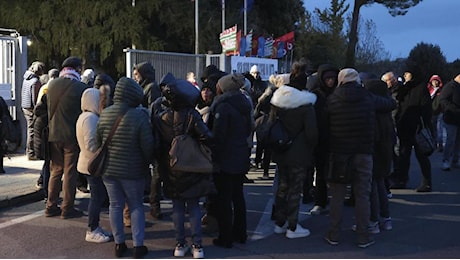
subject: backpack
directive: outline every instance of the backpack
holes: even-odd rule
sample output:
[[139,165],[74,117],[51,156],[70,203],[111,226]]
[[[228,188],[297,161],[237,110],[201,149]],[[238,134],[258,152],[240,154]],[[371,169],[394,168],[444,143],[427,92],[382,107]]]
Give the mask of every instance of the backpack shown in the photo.
[[270,148],[277,152],[282,152],[287,151],[290,147],[294,139],[290,137],[285,127],[279,118],[278,116],[274,121],[270,123],[267,136],[266,143]]
[[1,139],[1,143],[3,150],[5,154],[13,153],[17,151],[21,144],[21,136],[22,138],[20,122],[19,120],[13,120],[13,119],[9,112],[8,107],[4,99],[0,96],[0,102],[1,114],[0,121]]

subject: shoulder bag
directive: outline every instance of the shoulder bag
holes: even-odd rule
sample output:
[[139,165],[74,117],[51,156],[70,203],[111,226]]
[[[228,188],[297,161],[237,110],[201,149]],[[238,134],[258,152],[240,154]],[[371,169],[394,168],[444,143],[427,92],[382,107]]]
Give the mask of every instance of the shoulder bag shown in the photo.
[[171,170],[176,171],[188,172],[193,173],[213,173],[213,166],[211,153],[211,149],[189,134],[192,122],[192,116],[188,115],[189,119],[184,133],[176,136],[173,138],[169,152],[170,164]]
[[415,145],[418,150],[423,154],[427,156],[429,156],[433,153],[436,148],[435,146],[435,142],[430,129],[426,126],[422,117],[420,117],[420,123],[421,123],[417,130],[415,137]]
[[110,131],[109,135],[105,141],[96,151],[91,159],[89,160],[88,165],[88,171],[92,177],[100,177],[103,175],[107,160],[108,152],[108,145],[109,145],[114,134],[121,120],[124,115],[124,113],[120,115],[119,115],[116,120]]

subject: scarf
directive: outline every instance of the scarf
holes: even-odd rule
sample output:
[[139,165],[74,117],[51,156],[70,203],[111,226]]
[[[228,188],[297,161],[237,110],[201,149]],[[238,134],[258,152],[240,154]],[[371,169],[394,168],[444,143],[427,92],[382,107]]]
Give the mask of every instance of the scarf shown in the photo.
[[70,79],[74,80],[81,81],[81,79],[80,75],[74,68],[70,67],[64,67],[61,71],[59,75],[59,77],[69,78]]

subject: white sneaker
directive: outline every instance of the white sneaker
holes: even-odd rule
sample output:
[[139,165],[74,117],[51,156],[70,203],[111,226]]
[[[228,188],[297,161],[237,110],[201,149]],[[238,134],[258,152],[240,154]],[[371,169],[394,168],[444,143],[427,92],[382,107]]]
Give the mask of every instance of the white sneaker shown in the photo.
[[200,259],[204,258],[204,251],[202,247],[203,246],[198,245],[194,245],[196,244],[192,245],[192,254],[194,259]]
[[112,239],[108,236],[106,236],[101,232],[97,229],[93,231],[86,231],[86,235],[85,240],[88,242],[99,243],[103,243],[108,242]]
[[98,226],[95,231],[98,230],[98,232],[102,233],[103,234],[106,236],[111,237],[113,237],[113,234],[109,231],[103,229],[99,226]]
[[279,234],[285,233],[287,230],[288,225],[286,221],[285,224],[281,227],[276,224],[275,223],[274,233]]
[[318,205],[316,205],[309,211],[310,215],[320,215],[326,212],[327,210],[327,209]]
[[302,227],[301,225],[297,224],[295,231],[291,231],[289,228],[286,232],[286,237],[291,239],[293,238],[297,238],[306,237],[310,235],[310,231],[309,230]]
[[177,244],[174,251],[174,256],[177,257],[183,257],[185,256],[189,249],[188,245],[186,244],[177,243]]

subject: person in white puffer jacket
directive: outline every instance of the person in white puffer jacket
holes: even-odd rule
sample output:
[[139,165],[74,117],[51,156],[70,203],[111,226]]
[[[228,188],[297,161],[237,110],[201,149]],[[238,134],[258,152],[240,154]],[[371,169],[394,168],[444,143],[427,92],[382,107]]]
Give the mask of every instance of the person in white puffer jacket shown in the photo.
[[107,199],[107,192],[101,177],[91,176],[88,171],[88,163],[91,158],[98,147],[96,140],[96,128],[99,118],[100,91],[95,88],[88,88],[83,92],[81,100],[81,108],[82,112],[79,117],[76,124],[76,129],[77,139],[80,150],[77,166],[77,170],[86,176],[90,187],[90,199],[88,207],[88,231],[87,229],[85,240],[89,242],[102,243],[110,241],[112,234],[109,232],[102,229],[99,225],[99,216],[102,205]]

